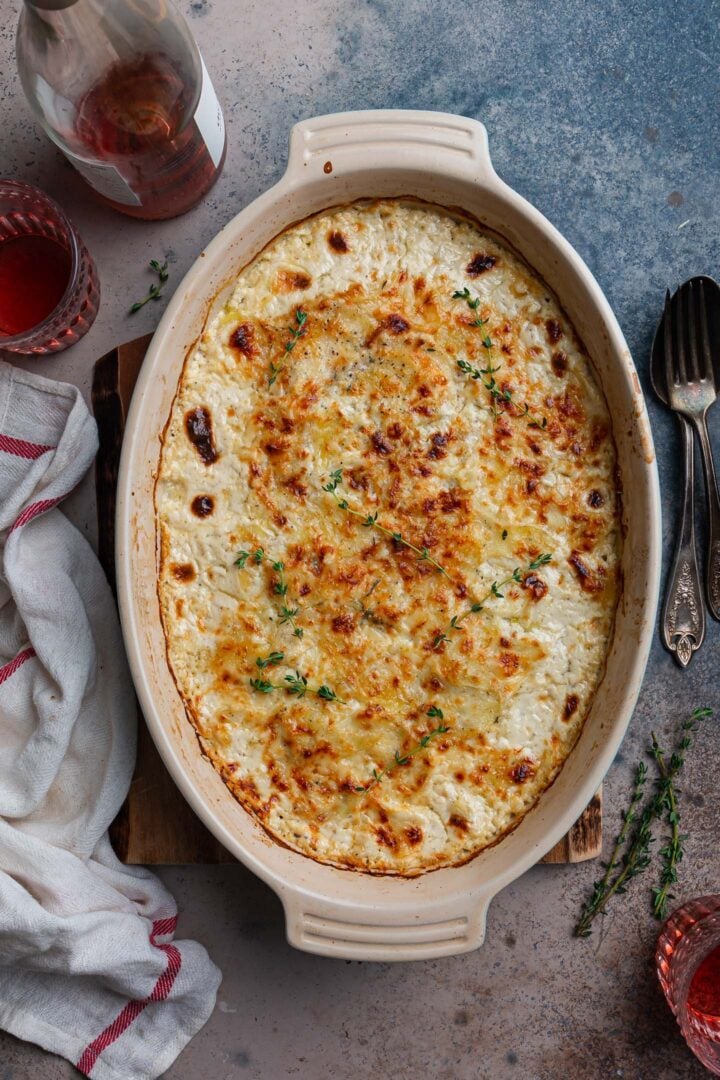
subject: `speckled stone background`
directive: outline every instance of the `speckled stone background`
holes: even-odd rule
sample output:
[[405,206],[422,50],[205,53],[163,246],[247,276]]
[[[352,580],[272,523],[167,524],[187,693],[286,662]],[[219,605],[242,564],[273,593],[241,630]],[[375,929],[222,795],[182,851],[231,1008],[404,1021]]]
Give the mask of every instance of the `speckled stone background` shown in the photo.
[[[587,260],[619,317],[647,390],[647,353],[666,287],[696,273],[720,274],[719,3],[708,0],[606,0],[602,3],[516,0],[293,0],[181,0],[225,108],[230,141],[224,175],[204,203],[184,218],[160,224],[137,223],[94,205],[72,171],[35,128],[14,73],[14,32],[19,0],[0,0],[0,173],[41,184],[70,211],[99,264],[104,293],[100,316],[88,337],[68,354],[26,366],[89,389],[93,361],[116,343],[154,328],[162,307],[150,304],[131,320],[125,311],[150,283],[142,268],[150,257],[167,257],[175,285],[202,247],[228,218],[276,180],[284,169],[289,128],[302,117],[344,109],[394,106],[447,110],[477,117],[488,126],[493,161],[502,177],[541,209]],[[240,866],[172,868],[161,871],[181,906],[180,934],[202,940],[225,974],[215,1014],[166,1075],[174,1080],[380,1077],[509,1080],[601,1079],[670,1080],[707,1075],[682,1042],[653,976],[652,955],[658,927],[647,910],[649,881],[637,881],[588,942],[571,938],[572,923],[599,867],[592,863],[574,867],[537,867],[504,891],[491,906],[485,947],[461,958],[405,965],[343,963],[303,955],[285,945],[281,907],[271,892]],[[704,649],[684,674],[657,642],[629,735],[606,781],[606,845],[616,830],[633,768],[654,729],[667,741],[678,722],[696,704],[720,705],[720,627],[712,623]],[[683,783],[687,850],[677,899],[720,890],[720,717],[701,732]],[[0,1080],[59,1080],[76,1074],[70,1065],[0,1033]],[[667,558],[679,501],[676,423],[649,400],[661,466]],[[94,500],[89,479],[65,506],[74,521],[93,535]],[[712,428],[720,456],[720,407]]]

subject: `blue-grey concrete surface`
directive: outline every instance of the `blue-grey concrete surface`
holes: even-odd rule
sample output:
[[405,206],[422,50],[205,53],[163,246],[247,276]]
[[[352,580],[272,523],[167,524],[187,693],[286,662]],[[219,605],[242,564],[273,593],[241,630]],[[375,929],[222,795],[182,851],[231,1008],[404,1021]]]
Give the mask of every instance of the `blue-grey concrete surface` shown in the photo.
[[[150,304],[131,321],[126,307],[148,287],[143,267],[149,257],[168,257],[175,284],[217,228],[282,174],[290,126],[306,116],[345,109],[391,107],[440,109],[478,117],[488,126],[494,164],[503,178],[543,211],[586,259],[619,316],[646,390],[649,347],[665,289],[698,272],[720,276],[720,5],[714,0],[574,1],[369,0],[197,0],[182,3],[225,108],[230,143],[224,174],[203,204],[183,219],[152,225],[126,220],[96,205],[32,122],[14,73],[13,36],[19,0],[0,0],[0,173],[42,184],[74,217],[99,264],[104,293],[99,319],[89,336],[66,355],[25,365],[77,383],[87,394],[93,360],[118,342],[154,328],[162,307]],[[225,972],[217,1011],[167,1075],[177,1080],[205,1076],[260,1080],[367,1077],[528,1080],[631,1078],[665,1080],[706,1075],[681,1040],[655,982],[651,958],[658,927],[648,910],[649,879],[634,882],[589,942],[571,939],[573,920],[599,866],[592,863],[574,867],[537,867],[503,892],[490,909],[487,944],[476,953],[455,959],[399,966],[333,962],[295,953],[284,942],[281,910],[273,895],[240,866],[174,868],[161,872],[181,904],[180,933],[201,939]],[[655,730],[667,742],[679,720],[697,705],[720,705],[720,628],[711,622],[705,647],[684,674],[657,642],[629,734],[606,782],[605,845],[617,830],[634,765]],[[720,718],[704,725],[683,780],[684,830],[689,833],[677,898],[720,891]],[[667,559],[679,504],[676,423],[649,398],[661,469]],[[72,1066],[0,1034],[0,1080],[69,1077]],[[67,504],[72,518],[92,536],[94,529],[90,481]],[[720,455],[720,414],[712,419],[715,444]]]

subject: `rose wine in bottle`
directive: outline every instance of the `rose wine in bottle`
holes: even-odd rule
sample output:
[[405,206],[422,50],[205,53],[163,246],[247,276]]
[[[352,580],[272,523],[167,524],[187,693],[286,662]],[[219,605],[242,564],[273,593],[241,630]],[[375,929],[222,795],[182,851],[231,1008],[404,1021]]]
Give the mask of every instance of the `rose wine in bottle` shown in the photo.
[[17,56],[21,81],[27,97],[43,128],[88,184],[107,204],[132,217],[163,220],[183,213],[196,204],[216,181],[225,160],[226,138],[222,111],[198,48],[182,16],[172,7],[171,0],[25,0],[18,27]]

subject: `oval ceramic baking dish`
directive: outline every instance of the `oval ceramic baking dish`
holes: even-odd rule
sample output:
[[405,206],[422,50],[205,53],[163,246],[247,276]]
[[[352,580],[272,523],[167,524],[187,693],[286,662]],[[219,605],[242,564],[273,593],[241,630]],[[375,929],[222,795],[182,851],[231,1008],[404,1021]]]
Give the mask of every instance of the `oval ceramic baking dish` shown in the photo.
[[[488,905],[497,892],[535,863],[570,828],[597,789],[623,738],[640,686],[653,633],[660,560],[660,518],[658,480],[652,440],[640,386],[625,340],[602,291],[578,255],[546,219],[498,178],[490,162],[485,128],[475,120],[435,112],[380,111],[331,115],[305,121],[293,128],[288,169],[278,184],[237,215],[202,253],[175,293],[150,345],[136,388],[126,428],[118,488],[117,573],[122,624],[133,677],[148,726],[169,771],[194,810],[226,848],[270,885],[284,903],[289,941],[298,948],[335,957],[371,960],[407,960],[452,955],[482,944]],[[463,208],[506,239],[553,288],[589,352],[611,410],[624,496],[623,589],[605,673],[579,740],[554,784],[516,829],[467,864],[408,879],[352,872],[322,865],[275,842],[237,802],[200,749],[169,670],[157,596],[158,555],[152,506],[161,432],[169,413],[186,353],[201,332],[210,312],[226,299],[235,274],[287,225],[335,204],[375,196],[415,196],[434,203]]]

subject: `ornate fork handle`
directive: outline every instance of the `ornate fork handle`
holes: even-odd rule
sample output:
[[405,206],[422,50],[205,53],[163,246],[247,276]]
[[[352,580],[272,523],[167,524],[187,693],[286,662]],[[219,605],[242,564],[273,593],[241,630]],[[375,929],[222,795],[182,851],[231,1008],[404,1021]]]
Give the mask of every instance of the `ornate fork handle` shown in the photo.
[[694,417],[695,426],[700,440],[706,484],[708,516],[708,550],[706,572],[706,591],[709,610],[716,619],[720,619],[720,500],[710,443],[704,414],[699,417]]
[[695,548],[694,513],[694,447],[692,427],[684,417],[679,416],[683,436],[685,471],[681,533],[668,583],[663,615],[663,636],[667,648],[674,653],[681,666],[686,667],[705,638],[705,619],[701,584]]

